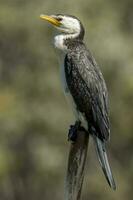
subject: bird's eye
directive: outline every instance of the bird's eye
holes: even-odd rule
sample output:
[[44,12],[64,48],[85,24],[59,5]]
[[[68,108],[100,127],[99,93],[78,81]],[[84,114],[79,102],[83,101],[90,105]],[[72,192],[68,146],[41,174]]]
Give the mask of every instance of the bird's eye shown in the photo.
[[60,17],[57,18],[58,21],[62,21],[62,18]]

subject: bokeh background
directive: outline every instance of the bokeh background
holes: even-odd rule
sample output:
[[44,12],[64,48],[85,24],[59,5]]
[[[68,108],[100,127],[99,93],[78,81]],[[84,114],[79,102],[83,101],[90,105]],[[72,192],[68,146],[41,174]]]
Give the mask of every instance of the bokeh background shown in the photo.
[[131,200],[133,196],[133,0],[125,0],[59,0],[0,0],[0,199],[3,200],[56,200],[63,199],[64,189],[64,177],[65,177],[69,147],[67,140],[67,134],[69,125],[74,121],[71,110],[65,100],[60,83],[59,72],[59,68],[56,55],[52,44],[53,28],[39,19],[40,14],[44,14],[65,13],[74,15],[80,18],[86,29],[86,34],[85,41],[95,57],[101,68],[107,83],[110,98],[111,140],[108,148],[109,158],[117,184],[117,191],[113,192],[108,186],[103,175],[98,163],[92,142],[90,141],[86,166],[85,177],[82,194],[82,199],[101,200]]

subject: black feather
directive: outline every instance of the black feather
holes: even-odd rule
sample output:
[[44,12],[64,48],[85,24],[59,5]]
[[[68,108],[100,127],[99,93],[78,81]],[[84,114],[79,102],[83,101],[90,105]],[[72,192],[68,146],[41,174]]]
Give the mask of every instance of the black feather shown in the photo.
[[94,59],[89,51],[87,51],[85,46],[82,41],[68,41],[68,46],[70,51],[67,54],[65,58],[65,73],[67,85],[74,100],[77,107],[77,110],[81,112],[85,117],[88,124],[88,131],[93,137],[95,143],[97,154],[105,176],[110,186],[115,190],[116,188],[115,182],[109,165],[105,147],[105,142],[109,139],[110,131],[109,123],[108,108],[108,94],[105,82],[102,74]]
[[77,106],[77,108],[80,112],[85,114],[86,118],[87,121],[90,128],[90,134],[92,128],[95,128],[99,138],[102,140],[106,140],[109,138],[109,134],[110,130],[109,127],[108,106],[108,98],[106,85],[102,75],[94,59],[91,55],[89,51],[86,50],[84,44],[78,43],[74,51],[70,51],[66,56],[65,61],[65,71],[67,84]]

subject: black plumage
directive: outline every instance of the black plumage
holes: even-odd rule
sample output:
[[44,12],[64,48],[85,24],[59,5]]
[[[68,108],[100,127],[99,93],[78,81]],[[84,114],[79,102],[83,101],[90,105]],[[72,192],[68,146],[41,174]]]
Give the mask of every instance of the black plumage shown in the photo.
[[[77,121],[88,133],[92,135],[93,139],[96,149],[99,160],[106,178],[110,186],[114,189],[116,189],[115,182],[110,168],[106,152],[106,143],[109,138],[110,134],[110,128],[108,108],[108,94],[105,82],[102,74],[95,60],[91,54],[87,49],[83,42],[85,31],[81,21],[77,18],[71,15],[66,15],[59,14],[55,15],[48,16],[44,15],[41,15],[41,18],[46,20],[53,24],[63,34],[55,35],[54,42],[55,48],[59,49],[59,52],[61,52],[61,62],[62,60],[62,54],[64,57],[64,65],[62,65],[62,77],[64,89],[65,92],[70,94],[69,97],[73,99],[72,104],[75,107],[75,105],[78,115],[75,115]],[[76,126],[72,126],[75,131]],[[73,104],[74,100],[74,105]]]
[[116,189],[116,185],[109,165],[105,146],[110,134],[109,120],[108,111],[108,94],[105,82],[102,74],[95,60],[91,54],[86,48],[83,42],[79,40],[69,42],[69,40],[67,41],[69,50],[66,55],[64,62],[65,74],[67,85],[75,103],[77,111],[81,113],[87,122],[88,126],[88,131],[92,136],[94,140],[95,145],[99,160],[106,178],[110,186],[114,189]]
[[88,123],[89,132],[92,134],[96,134],[102,141],[107,140],[109,137],[110,128],[109,127],[108,106],[108,95],[106,86],[102,75],[99,68],[96,63],[90,52],[86,49],[85,45],[81,42],[75,41],[77,42],[73,43],[73,48],[67,54],[65,58],[65,69],[66,81],[71,94],[72,95],[76,105],[77,105],[77,110],[84,114],[85,117]]

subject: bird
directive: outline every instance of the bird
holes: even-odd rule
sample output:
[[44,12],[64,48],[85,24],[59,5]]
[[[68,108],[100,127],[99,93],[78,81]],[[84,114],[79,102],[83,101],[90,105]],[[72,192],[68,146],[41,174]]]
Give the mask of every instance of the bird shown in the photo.
[[72,15],[59,14],[47,15],[40,15],[41,19],[46,21],[53,25],[56,29],[57,33],[54,37],[54,46],[58,51],[61,68],[61,77],[63,88],[65,94],[69,100],[72,106],[76,120],[75,125],[70,127],[69,135],[71,140],[76,140],[75,134],[77,129],[80,127],[84,128],[84,130],[92,136],[95,146],[99,161],[101,165],[103,172],[110,187],[114,190],[116,190],[116,184],[109,163],[106,151],[106,145],[110,137],[110,129],[109,112],[108,93],[105,81],[101,71],[96,61],[91,52],[87,48],[84,42],[85,29],[81,21],[76,17]]

